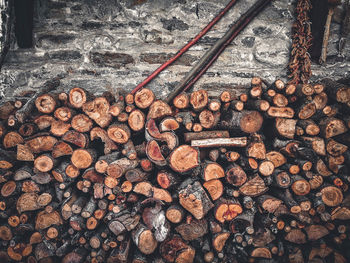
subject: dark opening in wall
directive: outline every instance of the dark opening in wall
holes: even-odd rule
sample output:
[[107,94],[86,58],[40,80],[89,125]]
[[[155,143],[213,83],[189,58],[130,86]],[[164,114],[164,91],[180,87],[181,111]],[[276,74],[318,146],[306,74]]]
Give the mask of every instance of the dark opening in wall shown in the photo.
[[21,48],[31,48],[33,45],[33,16],[34,4],[34,0],[16,0],[14,1],[15,13],[15,33],[17,41],[18,46]]

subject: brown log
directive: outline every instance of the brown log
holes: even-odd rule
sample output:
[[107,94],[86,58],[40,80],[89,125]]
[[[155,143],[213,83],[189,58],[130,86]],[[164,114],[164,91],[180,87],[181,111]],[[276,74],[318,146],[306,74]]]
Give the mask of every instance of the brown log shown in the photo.
[[79,132],[86,132],[90,131],[93,125],[93,123],[89,117],[87,115],[83,114],[78,114],[73,117],[71,121],[71,127],[75,130]]
[[41,115],[33,119],[33,121],[37,126],[40,129],[38,130],[43,130],[50,127],[54,119],[52,116],[46,115]]
[[7,120],[12,113],[13,113],[16,108],[15,109],[14,102],[12,101],[7,101],[0,104],[0,119],[5,120]]
[[147,115],[147,119],[154,119],[163,118],[163,117],[172,115],[172,111],[169,105],[163,101],[159,100],[157,100],[153,102],[149,108],[149,111]]
[[247,137],[238,137],[234,138],[224,138],[206,139],[192,140],[191,142],[191,146],[194,147],[204,148],[217,147],[245,147],[247,144]]
[[315,91],[313,86],[310,84],[300,84],[296,86],[296,95],[300,97],[306,96],[310,96],[313,95]]
[[186,111],[187,112],[181,112],[176,114],[176,120],[180,123],[182,123],[184,127],[185,127],[187,131],[191,131],[193,126],[193,123],[194,119],[190,112]]
[[300,176],[296,175],[293,177],[293,181],[294,181],[291,186],[292,191],[297,195],[306,195],[310,192],[311,188],[311,187],[308,181],[307,181],[303,178]]
[[294,116],[294,110],[292,108],[288,107],[276,107],[272,106],[268,109],[267,114],[270,117],[288,118],[293,118]]
[[266,148],[261,136],[256,134],[257,135],[253,135],[250,137],[250,141],[246,148],[246,150],[247,156],[252,158],[259,159],[265,159],[266,157]]
[[121,158],[109,163],[108,167],[106,171],[109,176],[115,178],[119,178],[122,176],[129,170],[136,168],[136,167],[139,163],[138,164],[138,160],[131,160],[127,158]]
[[273,98],[273,102],[275,106],[280,107],[286,107],[288,105],[288,101],[287,96],[286,98],[283,94],[277,93]]
[[261,195],[267,191],[268,191],[268,186],[267,188],[263,180],[259,176],[255,176],[255,177],[251,179],[244,184],[239,188],[239,191],[243,194],[247,196],[252,196],[252,197]]
[[190,98],[190,103],[192,107],[195,111],[200,111],[206,107],[208,103],[208,95],[207,91],[203,90],[199,90],[191,93]]
[[193,261],[195,254],[195,250],[184,242],[179,236],[175,235],[172,237],[167,239],[163,242],[161,243],[160,248],[159,250],[162,257],[163,258],[168,262],[184,262],[188,263],[193,262]]
[[77,149],[75,150],[74,150],[72,155],[71,157],[71,161],[73,165],[79,169],[83,169],[87,168],[92,165],[92,163],[96,160],[97,156],[95,150],[91,149]]
[[306,143],[306,144],[310,145],[312,149],[313,149],[315,153],[319,155],[324,156],[326,155],[326,148],[324,139],[319,137],[309,137],[303,136],[302,138]]
[[[20,161],[34,161],[34,155],[31,149],[26,145],[18,144],[17,147],[17,154],[16,159]],[[0,167],[4,168],[8,167],[9,164],[3,163],[9,161],[3,160],[2,159]]]
[[208,225],[206,221],[207,220],[200,220],[193,219],[190,223],[186,222],[181,224],[174,229],[180,234],[183,239],[187,241],[191,241],[201,237],[207,234],[208,229]]
[[[256,110],[260,111],[265,112],[270,108],[270,104],[269,102],[265,100],[260,100],[261,99],[257,100],[250,100],[243,106],[247,107],[245,108],[251,110]],[[243,110],[242,108],[241,110]]]
[[278,207],[282,204],[282,201],[279,199],[275,197],[268,195],[262,195],[257,198],[258,202],[261,207],[262,208],[270,213],[274,213]]
[[343,200],[343,195],[340,189],[336,187],[332,186],[326,186],[328,187],[324,187],[321,191],[322,195],[322,201],[328,206],[335,207],[333,206],[338,206]]
[[152,232],[140,223],[137,228],[132,231],[132,239],[136,245],[142,253],[148,255],[153,253],[157,247],[158,243],[155,238]]
[[296,128],[297,120],[292,119],[276,118],[275,121],[275,127],[278,135],[289,139],[293,139],[295,135],[296,131]]
[[99,127],[94,127],[90,132],[90,137],[91,141],[93,141],[97,139],[100,139],[104,144],[104,154],[109,154],[113,151],[118,150],[118,147],[112,140],[108,135],[106,131]]
[[160,186],[165,189],[167,189],[173,187],[179,183],[179,179],[172,173],[164,170],[157,172],[157,181],[159,185]]
[[36,133],[38,129],[37,125],[34,123],[25,123],[21,125],[18,130],[19,134],[24,137],[28,137],[34,135],[34,133]]
[[268,160],[263,160],[265,161],[260,162],[259,167],[258,169],[260,174],[263,176],[269,176],[273,174],[275,168],[273,162]]
[[71,130],[69,131],[68,131],[63,135],[61,139],[66,142],[74,145],[80,148],[87,148],[89,145],[89,139],[87,135],[83,133],[80,133],[76,131],[72,130]]
[[254,248],[252,252],[250,253],[251,257],[255,258],[259,258],[272,259],[272,254],[270,250],[268,248],[264,247],[259,247],[261,248]]
[[68,123],[58,120],[53,120],[51,124],[51,127],[50,132],[55,136],[60,137],[64,135],[71,127],[71,125],[72,124]]
[[207,181],[203,183],[203,187],[207,190],[212,200],[214,201],[218,199],[222,196],[224,191],[224,187],[221,181],[217,179],[215,179],[213,180]]
[[235,90],[229,90],[227,91],[223,91],[220,96],[220,100],[225,103],[226,102],[230,102],[230,101],[238,99],[238,97]]
[[209,129],[214,128],[217,124],[220,118],[220,113],[218,112],[214,113],[211,111],[207,110],[203,110],[199,115],[199,119],[200,123],[203,127],[204,128]]
[[250,90],[249,93],[251,98],[255,99],[260,98],[263,92],[262,87],[259,85],[255,85],[257,86],[253,86]]
[[184,109],[189,107],[189,101],[190,101],[189,97],[187,93],[180,93],[180,94],[176,96],[173,100],[173,104],[176,108],[180,109]]
[[119,100],[115,103],[110,105],[109,109],[109,113],[113,116],[115,117],[119,116],[120,112],[121,114],[125,108],[125,106],[124,99],[120,100]]
[[242,131],[246,133],[254,133],[260,130],[261,127],[263,123],[263,118],[259,112],[255,111],[242,111],[240,112],[230,111],[224,116],[224,120],[221,121],[220,126],[221,128],[226,129],[231,129],[237,131]]
[[152,104],[155,99],[155,95],[154,94],[150,89],[144,88],[135,93],[134,100],[136,106],[142,109],[146,109],[147,108]]
[[123,124],[113,124],[109,126],[107,130],[107,133],[110,139],[111,139],[115,142],[122,144],[126,143],[129,139],[131,135],[130,129],[129,129],[127,125]]
[[212,243],[214,248],[217,252],[221,252],[222,251],[224,247],[226,242],[228,239],[230,235],[230,233],[226,232],[222,233],[220,233],[216,235],[215,236]]
[[179,201],[182,206],[188,211],[197,219],[202,219],[214,205],[213,204],[199,182],[196,181],[195,183],[189,184],[181,190],[180,189],[179,196]]
[[198,150],[190,146],[186,145],[182,145],[173,150],[169,157],[169,166],[176,172],[183,173],[188,171],[198,166],[199,166],[199,154]]
[[108,101],[105,97],[98,97],[91,101],[87,102],[83,104],[82,109],[87,116],[88,116],[97,123],[100,127],[104,128],[108,126],[112,120],[112,116],[109,112],[109,107],[110,105]]
[[43,172],[47,172],[53,169],[56,163],[57,163],[53,157],[51,155],[47,154],[45,154],[38,156],[34,161],[34,166],[38,171]]
[[221,101],[218,99],[211,99],[209,102],[208,106],[209,110],[212,110],[210,111],[216,112],[220,110],[221,106]]
[[271,151],[266,153],[266,159],[273,162],[275,168],[279,167],[285,163],[287,162],[287,161],[284,155],[279,152],[275,151]]
[[306,242],[306,235],[299,229],[293,229],[283,238],[288,241],[297,244],[305,244]]
[[59,120],[64,121],[68,121],[73,117],[74,113],[74,111],[67,107],[60,107],[56,109],[54,113],[54,117]]
[[324,85],[327,92],[331,98],[341,103],[346,103],[350,101],[350,89],[349,87],[345,85],[327,78],[328,79],[323,79],[321,83]]
[[166,117],[160,122],[159,127],[160,132],[175,131],[179,129],[180,128],[180,124],[177,122],[175,118],[171,117]]
[[146,148],[146,152],[147,156],[149,159],[150,160],[157,165],[162,166],[164,166],[168,163],[162,154],[162,153],[158,143],[154,140],[150,140],[147,144]]
[[143,112],[137,109],[134,109],[129,115],[128,120],[128,124],[131,129],[131,130],[135,131],[139,131],[143,129],[145,125],[145,116]]
[[229,151],[225,153],[226,160],[229,162],[234,162],[238,160],[241,156],[238,152],[233,151]]
[[58,103],[57,96],[50,94],[44,94],[39,96],[38,96],[35,101],[35,105],[38,111],[42,113],[48,114],[54,112],[54,111],[58,105]]
[[165,213],[167,219],[171,222],[175,224],[180,223],[184,217],[185,213],[182,207],[178,205],[170,205],[166,211],[166,215]]
[[215,202],[215,209],[214,213],[215,217],[219,222],[223,223],[226,221],[230,221],[243,212],[243,209],[240,203],[235,199],[225,199],[221,198]]
[[11,131],[6,134],[3,139],[3,145],[5,149],[11,148],[17,146],[15,145],[20,144],[24,143],[23,137],[18,133],[14,131]]
[[333,118],[325,118],[320,121],[319,124],[322,136],[327,139],[344,133],[349,129],[347,128],[342,120],[338,119],[331,117]]
[[153,194],[153,198],[159,200],[169,203],[172,203],[173,201],[173,200],[170,194],[167,190],[155,187],[152,188]]
[[227,182],[235,186],[242,186],[247,180],[247,176],[244,170],[238,165],[230,165],[226,170],[226,178]]
[[316,107],[316,110],[322,110],[326,107],[328,100],[328,95],[324,92],[322,92],[318,94],[313,97],[313,100],[312,100]]
[[184,136],[185,142],[189,142],[193,140],[211,139],[222,138],[229,138],[229,134],[228,131],[202,131],[204,132],[192,133],[185,133]]
[[82,108],[83,104],[86,103],[90,96],[84,89],[77,87],[73,87],[69,92],[69,102],[72,107],[77,108]]
[[329,232],[326,227],[325,227],[321,225],[318,225],[314,224],[316,225],[311,225],[306,227],[305,229],[306,235],[307,233],[308,240],[314,241],[324,237],[325,236],[329,234]]
[[123,123],[127,121],[128,119],[128,113],[124,112],[121,112],[117,117],[118,122]]

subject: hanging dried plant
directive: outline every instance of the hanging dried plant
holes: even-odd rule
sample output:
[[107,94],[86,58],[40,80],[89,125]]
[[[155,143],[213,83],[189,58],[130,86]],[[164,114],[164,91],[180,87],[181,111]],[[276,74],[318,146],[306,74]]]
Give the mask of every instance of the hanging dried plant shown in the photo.
[[296,20],[293,25],[293,38],[291,55],[290,62],[288,66],[289,72],[290,83],[296,84],[301,83],[307,83],[311,75],[311,66],[310,55],[308,51],[312,44],[311,23],[310,24],[309,12],[311,9],[311,5],[310,0],[298,0],[296,8]]

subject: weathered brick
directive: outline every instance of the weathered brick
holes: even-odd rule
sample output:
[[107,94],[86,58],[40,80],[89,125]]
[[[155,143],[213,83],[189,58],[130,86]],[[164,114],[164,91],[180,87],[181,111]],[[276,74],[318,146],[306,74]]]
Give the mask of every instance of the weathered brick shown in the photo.
[[104,24],[100,22],[94,21],[84,21],[81,26],[84,30],[97,29],[98,29],[104,26]]
[[76,36],[72,34],[66,33],[61,33],[53,34],[49,33],[45,33],[37,36],[36,46],[39,47],[47,47],[49,48],[56,45],[61,45],[66,44],[75,40],[76,38]]
[[166,19],[162,18],[161,21],[163,25],[163,28],[168,30],[170,31],[177,30],[184,31],[189,29],[189,25],[183,21],[175,17],[171,18],[173,19]]
[[[140,55],[140,60],[141,62],[145,62],[151,64],[161,64],[165,62],[171,58],[174,54],[172,53],[145,53]],[[181,65],[190,66],[197,60],[199,60],[197,58],[193,56],[188,54],[183,54],[178,60],[174,62],[174,65]]]
[[103,53],[99,52],[91,52],[90,55],[90,61],[96,65],[102,67],[112,67],[118,69],[126,65],[127,64],[134,63],[134,60],[132,56],[128,54],[122,53],[117,53],[107,52]]
[[80,53],[80,52],[72,50],[62,50],[58,51],[55,51],[47,53],[46,52],[46,56],[50,59],[57,60],[62,60],[67,62],[71,60],[76,60],[81,58],[82,56]]

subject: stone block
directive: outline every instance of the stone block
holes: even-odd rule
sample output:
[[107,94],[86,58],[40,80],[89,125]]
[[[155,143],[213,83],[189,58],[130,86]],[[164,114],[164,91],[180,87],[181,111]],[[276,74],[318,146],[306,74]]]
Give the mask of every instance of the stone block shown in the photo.
[[118,69],[128,64],[133,63],[134,63],[134,60],[132,56],[128,54],[123,53],[101,52],[91,52],[89,56],[91,62],[97,66],[102,67],[110,67]]

